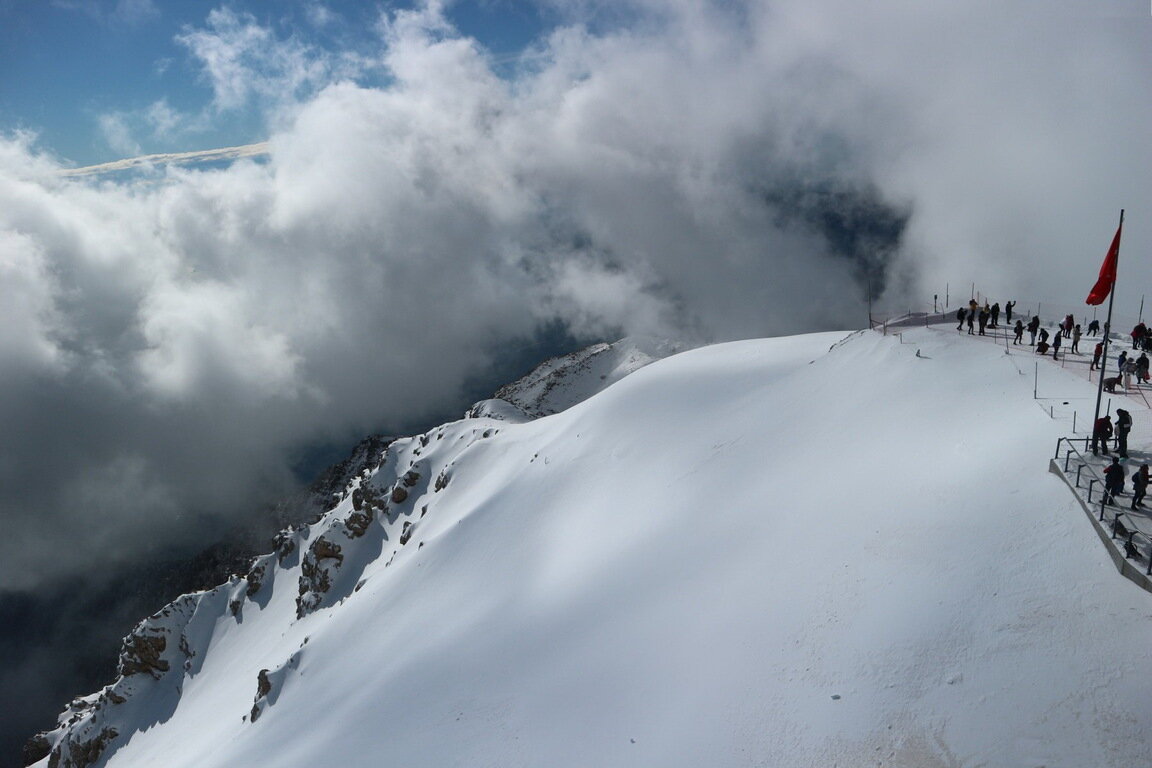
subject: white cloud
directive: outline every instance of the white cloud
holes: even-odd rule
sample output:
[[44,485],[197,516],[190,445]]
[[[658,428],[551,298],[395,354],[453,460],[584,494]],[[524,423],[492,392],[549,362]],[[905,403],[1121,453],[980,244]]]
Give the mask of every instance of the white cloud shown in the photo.
[[205,29],[186,29],[177,39],[199,63],[213,91],[215,108],[222,111],[241,109],[254,101],[270,107],[276,107],[310,95],[327,82],[346,74],[343,67],[349,62],[343,57],[331,54],[296,37],[279,39],[273,29],[260,25],[253,15],[224,7],[210,11]]
[[119,113],[108,113],[98,116],[98,124],[105,142],[113,151],[126,156],[139,155],[142,150],[129,124],[130,117]]

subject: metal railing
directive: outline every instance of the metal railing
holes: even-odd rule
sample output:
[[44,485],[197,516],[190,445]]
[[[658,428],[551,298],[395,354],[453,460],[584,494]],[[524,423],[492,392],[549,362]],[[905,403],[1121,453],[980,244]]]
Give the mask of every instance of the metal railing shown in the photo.
[[[1136,521],[1127,511],[1110,509],[1110,495],[1105,488],[1105,481],[1095,465],[1089,462],[1086,456],[1089,450],[1091,437],[1063,437],[1058,440],[1054,462],[1062,470],[1066,480],[1078,495],[1086,489],[1086,497],[1082,498],[1085,508],[1100,526],[1101,530],[1109,533],[1108,539],[1117,554],[1125,560],[1139,563],[1147,561],[1144,576],[1152,576],[1152,535],[1138,529]],[[1097,483],[1100,489],[1099,506],[1099,517],[1096,519],[1093,505],[1097,503],[1093,498]],[[1083,453],[1077,449],[1076,443],[1084,443]],[[1066,444],[1064,455],[1061,459],[1061,449]],[[1112,518],[1108,519],[1108,512],[1112,510]]]

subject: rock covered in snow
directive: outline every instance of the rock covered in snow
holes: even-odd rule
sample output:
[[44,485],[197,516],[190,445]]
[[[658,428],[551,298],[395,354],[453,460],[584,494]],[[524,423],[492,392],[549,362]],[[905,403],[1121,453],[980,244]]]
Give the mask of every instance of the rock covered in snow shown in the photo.
[[560,412],[588,398],[634,372],[655,361],[677,353],[687,348],[683,343],[644,337],[627,337],[613,343],[598,343],[577,351],[549,359],[518,380],[499,389],[493,398],[476,403],[468,412],[467,417],[496,419],[517,423]]

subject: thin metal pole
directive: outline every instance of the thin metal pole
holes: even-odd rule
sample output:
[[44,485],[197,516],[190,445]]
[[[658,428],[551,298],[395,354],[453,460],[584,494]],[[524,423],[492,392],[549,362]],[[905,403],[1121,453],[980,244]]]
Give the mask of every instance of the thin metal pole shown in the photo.
[[1038,362],[1034,364],[1034,399],[1038,399],[1038,394],[1037,396],[1038,388]]
[[[1109,293],[1109,302],[1108,317],[1105,325],[1104,340],[1098,388],[1093,425],[1094,431],[1096,422],[1100,418],[1099,413],[1103,389],[1104,373],[1107,369],[1107,361],[1112,315],[1115,293],[1116,274],[1118,273],[1119,245],[1117,241],[1117,258]],[[1123,208],[1120,213],[1120,221],[1118,231],[1118,236],[1122,227],[1124,216]]]

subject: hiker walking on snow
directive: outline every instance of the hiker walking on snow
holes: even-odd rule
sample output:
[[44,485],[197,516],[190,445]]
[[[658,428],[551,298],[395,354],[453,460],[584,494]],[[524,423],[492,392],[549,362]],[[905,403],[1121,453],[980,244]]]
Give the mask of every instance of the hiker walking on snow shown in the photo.
[[1072,314],[1067,314],[1063,323],[1062,327],[1065,338],[1068,338],[1071,334],[1074,323],[1074,318]]
[[956,317],[958,321],[957,331],[960,332],[964,323],[966,315],[966,311],[962,306],[957,312]]
[[1031,335],[1030,345],[1035,347],[1037,332],[1040,326],[1040,321],[1038,315],[1034,315],[1027,325],[1027,329]]
[[1015,334],[1013,344],[1022,344],[1022,337],[1024,330],[1023,322],[1018,318],[1015,325]]
[[1146,353],[1142,352],[1136,361],[1137,369],[1137,383],[1147,383],[1149,379],[1149,359]]
[[968,335],[973,335],[974,333],[975,311],[969,308],[966,318]]
[[1125,474],[1123,466],[1119,465],[1119,457],[1113,457],[1110,465],[1106,467],[1104,471],[1105,481],[1105,499],[1104,503],[1110,505],[1115,504],[1115,497],[1120,495],[1123,491],[1124,480]]
[[1089,336],[1095,336],[1099,332],[1100,328],[1099,321],[1094,319],[1088,326],[1087,331]]
[[1117,439],[1117,450],[1120,457],[1124,458],[1128,458],[1127,443],[1127,439],[1132,427],[1132,418],[1128,411],[1121,409],[1117,409],[1116,433]]
[[1040,343],[1047,343],[1049,338],[1049,331],[1045,328],[1041,328],[1039,331],[1039,339]]
[[1122,350],[1119,355],[1117,360],[1118,364],[1118,374],[1123,374],[1124,370],[1124,366],[1127,359],[1127,350]]
[[978,318],[979,324],[979,335],[985,335],[985,330],[988,324],[989,318],[989,310],[985,308],[980,311]]
[[1095,346],[1092,363],[1091,362],[1090,370],[1097,370],[1100,366],[1100,362],[1103,349],[1103,342],[1098,342]]
[[1082,335],[1081,332],[1081,326],[1078,324],[1074,326],[1072,337],[1072,343],[1071,352],[1074,354],[1079,354],[1078,346]]
[[1142,321],[1135,326],[1131,332],[1132,342],[1132,349],[1139,349],[1143,347],[1147,333],[1147,327]]
[[1053,356],[1054,360],[1058,359],[1058,353],[1060,349],[1062,336],[1059,332],[1055,334],[1052,345],[1053,351]]
[[1106,415],[1099,418],[1095,423],[1092,436],[1092,453],[1097,456],[1102,449],[1105,456],[1110,455],[1108,448],[1108,442],[1113,433],[1113,429],[1110,416]]
[[1132,475],[1133,491],[1133,501],[1131,507],[1134,510],[1143,506],[1142,502],[1145,497],[1147,488],[1149,483],[1149,466],[1146,464],[1142,464],[1138,471]]

